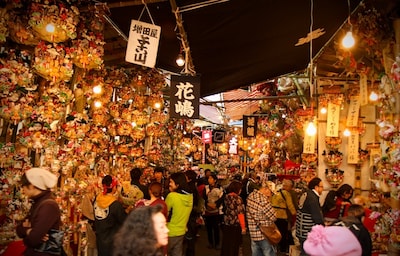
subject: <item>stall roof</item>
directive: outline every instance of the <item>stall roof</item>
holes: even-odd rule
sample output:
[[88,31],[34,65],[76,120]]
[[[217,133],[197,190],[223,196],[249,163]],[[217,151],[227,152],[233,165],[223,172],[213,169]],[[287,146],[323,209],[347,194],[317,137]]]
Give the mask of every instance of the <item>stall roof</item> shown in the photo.
[[[282,1],[260,0],[211,0],[207,1],[177,0],[146,0],[150,15],[145,11],[141,17],[141,21],[151,23],[151,17],[155,24],[161,26],[161,38],[157,60],[156,67],[171,72],[179,73],[183,70],[175,65],[175,60],[181,48],[181,35],[177,26],[176,18],[170,6],[175,4],[180,12],[190,51],[195,73],[201,77],[201,97],[240,88],[290,73],[304,71],[310,62],[310,53],[312,49],[312,56],[318,55],[346,21],[349,11],[347,0],[324,1],[312,0],[292,0]],[[109,17],[124,34],[128,36],[131,19],[138,19],[144,6],[142,1],[112,1],[106,1],[110,9]],[[105,61],[106,65],[130,65],[125,62],[126,41],[118,34],[109,30],[106,34],[107,43]],[[374,5],[388,9],[398,5],[397,1],[370,0]],[[351,12],[359,6],[361,0],[349,0]],[[306,38],[311,29],[316,32],[312,42],[312,47]],[[187,10],[192,4],[206,5],[199,8]]]

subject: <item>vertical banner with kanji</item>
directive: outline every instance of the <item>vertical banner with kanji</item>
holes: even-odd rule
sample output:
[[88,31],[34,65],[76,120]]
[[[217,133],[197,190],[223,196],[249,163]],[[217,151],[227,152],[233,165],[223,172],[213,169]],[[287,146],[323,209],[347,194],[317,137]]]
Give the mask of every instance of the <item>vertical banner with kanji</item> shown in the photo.
[[257,127],[258,117],[256,116],[243,116],[243,137],[255,137],[257,133]]
[[350,164],[357,164],[359,160],[359,134],[355,132],[353,132],[348,138],[348,154],[347,163]]
[[359,112],[360,106],[360,102],[357,97],[350,100],[347,119],[346,121],[346,125],[349,127],[356,127],[358,126]]
[[369,99],[368,90],[368,85],[367,76],[365,74],[361,74],[360,77],[360,105],[363,106],[367,105],[368,103],[368,97]]
[[184,118],[195,119],[199,118],[199,109],[200,87],[200,77],[188,76],[171,76],[170,102],[170,118]]
[[125,60],[131,63],[152,68],[155,66],[157,55],[161,31],[161,27],[159,26],[135,20],[132,20],[131,23],[128,42]]
[[335,104],[331,103],[328,103],[327,120],[327,125],[326,136],[331,137],[338,137],[339,131],[339,125],[340,109],[340,105]]

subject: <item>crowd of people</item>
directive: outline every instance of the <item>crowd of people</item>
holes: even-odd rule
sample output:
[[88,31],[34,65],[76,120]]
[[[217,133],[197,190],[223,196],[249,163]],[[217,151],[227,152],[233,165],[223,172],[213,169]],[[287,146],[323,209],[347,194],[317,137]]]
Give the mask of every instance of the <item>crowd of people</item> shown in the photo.
[[[344,184],[337,189],[329,192],[321,207],[320,198],[324,189],[322,180],[316,177],[310,180],[302,191],[294,191],[295,181],[285,179],[281,181],[262,179],[255,173],[250,173],[244,178],[239,175],[234,176],[231,180],[221,182],[216,175],[208,169],[200,177],[198,172],[191,170],[176,172],[166,177],[167,170],[157,166],[149,183],[143,182],[141,169],[135,168],[131,170],[131,186],[140,189],[141,193],[135,193],[135,200],[128,205],[119,199],[124,189],[116,178],[109,175],[102,177],[102,191],[89,199],[93,206],[90,225],[94,232],[96,240],[95,250],[91,251],[89,256],[152,255],[166,256],[192,256],[196,255],[195,244],[200,226],[204,223],[207,233],[208,249],[220,250],[220,256],[239,256],[243,234],[249,234],[252,256],[273,256],[288,255],[290,245],[299,245],[300,255],[348,255],[371,255],[372,247],[370,232],[365,225],[364,218],[367,210],[365,206],[351,201],[354,191],[350,185]],[[48,239],[48,232],[52,229],[60,229],[61,221],[60,210],[50,191],[57,183],[57,177],[44,169],[32,168],[20,179],[23,192],[34,202],[27,217],[17,228],[17,235],[23,239],[26,249],[24,255],[49,255],[36,249]],[[261,231],[261,226],[269,226],[274,222],[283,237],[278,244],[270,242]],[[82,213],[92,211],[83,209]]]

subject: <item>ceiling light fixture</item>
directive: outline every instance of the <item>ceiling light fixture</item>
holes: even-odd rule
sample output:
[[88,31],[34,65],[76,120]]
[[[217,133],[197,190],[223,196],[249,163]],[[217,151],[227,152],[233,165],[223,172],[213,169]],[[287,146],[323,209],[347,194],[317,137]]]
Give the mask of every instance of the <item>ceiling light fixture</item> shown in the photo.
[[182,53],[178,54],[176,61],[176,64],[180,67],[184,66],[185,64],[185,60],[182,54],[180,54]]
[[342,46],[348,49],[354,46],[355,42],[355,40],[352,33],[352,29],[353,27],[350,20],[351,11],[350,4],[350,0],[348,0],[348,17],[347,21],[350,27],[349,31],[347,32],[345,36],[342,40]]

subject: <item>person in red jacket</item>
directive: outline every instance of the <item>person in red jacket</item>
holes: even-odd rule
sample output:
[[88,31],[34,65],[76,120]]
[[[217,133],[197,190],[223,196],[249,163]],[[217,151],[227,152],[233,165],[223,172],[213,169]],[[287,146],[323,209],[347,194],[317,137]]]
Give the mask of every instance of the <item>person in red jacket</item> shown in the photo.
[[351,186],[347,184],[343,184],[336,191],[332,190],[326,195],[325,201],[322,208],[325,220],[329,222],[333,222],[339,219],[339,218],[347,216],[348,209],[351,204],[350,199],[353,195],[354,190]]

